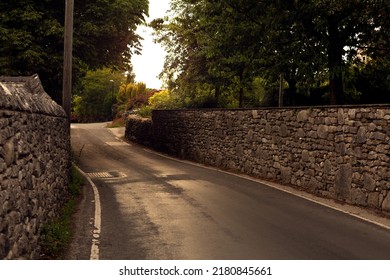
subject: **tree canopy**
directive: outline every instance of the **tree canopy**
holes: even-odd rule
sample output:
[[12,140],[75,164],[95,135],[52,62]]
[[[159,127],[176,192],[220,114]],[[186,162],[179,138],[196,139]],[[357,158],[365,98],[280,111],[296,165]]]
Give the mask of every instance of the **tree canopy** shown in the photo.
[[[21,0],[17,1],[0,1],[0,75],[30,75],[34,73],[38,73],[46,90],[57,102],[61,102],[63,50],[63,43],[65,0]],[[73,50],[74,60],[74,81],[77,82],[86,71],[106,67],[116,68],[124,71],[129,69],[129,60],[132,54],[141,52],[141,37],[135,33],[137,25],[144,23],[144,17],[148,12],[148,0],[79,0],[75,2],[74,19],[74,45]]]
[[[390,71],[387,66],[390,52],[389,42],[390,24],[387,16],[390,9],[390,2],[383,0],[227,0],[172,0],[171,5],[171,12],[168,17],[154,20],[151,24],[155,31],[156,40],[164,45],[168,54],[162,74],[173,93],[195,100],[196,96],[207,90],[218,106],[227,106],[226,98],[236,91],[235,98],[240,106],[255,106],[260,103],[274,105],[275,86],[281,73],[287,83],[285,92],[287,104],[345,104],[343,103],[390,101]],[[381,92],[381,97],[373,98],[372,91]],[[260,88],[263,92],[256,92]]]
[[112,119],[115,112],[115,105],[120,85],[126,82],[126,78],[121,71],[113,71],[109,68],[105,68],[94,71],[88,71],[81,81],[80,91],[73,95],[73,117],[79,121],[84,122],[106,121]]

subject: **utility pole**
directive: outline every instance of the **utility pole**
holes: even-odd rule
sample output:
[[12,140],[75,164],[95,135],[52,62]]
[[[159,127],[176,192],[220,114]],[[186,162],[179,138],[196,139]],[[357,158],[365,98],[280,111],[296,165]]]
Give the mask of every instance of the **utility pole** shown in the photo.
[[62,104],[64,109],[66,113],[69,121],[70,119],[71,94],[72,90],[72,57],[73,35],[73,18],[74,4],[74,0],[65,0],[65,21],[64,44],[64,54],[63,77],[63,83]]
[[280,74],[280,79],[279,83],[280,81],[279,88],[279,107],[283,107],[283,83],[284,81],[283,74]]
[[111,89],[111,115],[113,121],[114,119],[114,111],[113,107],[114,101],[113,101],[114,85],[114,80],[110,80],[111,86],[112,84]]

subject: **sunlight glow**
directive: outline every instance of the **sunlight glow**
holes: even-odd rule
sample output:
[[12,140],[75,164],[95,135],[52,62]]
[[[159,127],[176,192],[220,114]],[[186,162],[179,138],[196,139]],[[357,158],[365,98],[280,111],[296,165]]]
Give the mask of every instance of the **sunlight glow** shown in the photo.
[[[164,64],[165,52],[161,46],[153,42],[152,29],[145,26],[141,26],[136,30],[140,36],[144,38],[142,42],[142,55],[134,55],[132,58],[132,62],[137,82],[142,82],[146,83],[147,87],[150,88],[160,89],[163,85],[161,80],[159,80],[158,76],[161,72]],[[166,12],[169,8],[169,0],[149,0],[149,16],[146,20],[147,24],[154,19],[165,16]]]

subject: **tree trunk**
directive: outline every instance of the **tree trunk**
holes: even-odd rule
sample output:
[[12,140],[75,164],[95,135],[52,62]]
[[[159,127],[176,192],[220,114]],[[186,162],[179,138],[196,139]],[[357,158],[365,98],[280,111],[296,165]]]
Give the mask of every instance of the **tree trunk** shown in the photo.
[[239,96],[239,108],[242,108],[243,106],[244,89],[242,85],[240,85]]
[[296,100],[297,86],[297,82],[295,78],[290,78],[286,76],[285,79],[287,81],[289,88],[288,87],[288,92],[287,101],[285,105],[289,106],[293,106],[296,105]]
[[214,94],[215,98],[215,101],[217,105],[218,107],[219,105],[221,91],[220,93],[220,86],[221,85],[217,84],[215,86],[215,96]]
[[244,97],[244,86],[243,82],[244,78],[243,80],[244,74],[244,68],[243,66],[241,70],[240,68],[239,77],[239,82],[240,80],[239,88],[240,86],[239,91],[239,108],[241,108],[243,107]]
[[343,80],[342,74],[341,72],[339,73],[335,73],[331,76],[330,81],[330,91],[331,95],[330,104],[333,105],[340,105],[344,104],[345,100],[344,99]]
[[342,40],[339,38],[337,21],[336,21],[331,18],[328,20],[329,28],[328,56],[328,64],[330,75],[329,79],[330,85],[330,94],[331,96],[330,101],[331,105],[340,105],[344,104],[343,73],[343,61],[342,57],[343,53],[343,49]]

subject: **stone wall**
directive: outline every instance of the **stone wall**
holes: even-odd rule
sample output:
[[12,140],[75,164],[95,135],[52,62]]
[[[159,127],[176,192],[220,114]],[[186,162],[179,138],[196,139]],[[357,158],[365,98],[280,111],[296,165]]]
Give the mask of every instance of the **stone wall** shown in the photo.
[[39,239],[42,227],[48,220],[58,215],[60,209],[67,197],[67,190],[69,182],[70,150],[70,129],[65,113],[44,91],[37,75],[25,78],[18,78],[0,77],[0,259],[38,259],[40,255]]
[[127,117],[126,123],[125,138],[136,143],[139,143],[148,146],[150,146],[152,141],[152,123],[151,119],[146,118],[142,118],[135,115],[131,115]]
[[356,205],[372,208],[383,211],[390,211],[390,106],[375,106],[371,107],[340,107],[264,109],[254,110],[181,110],[153,111],[153,144],[155,148],[173,155],[229,170],[241,172],[257,177],[293,186],[308,192]]

